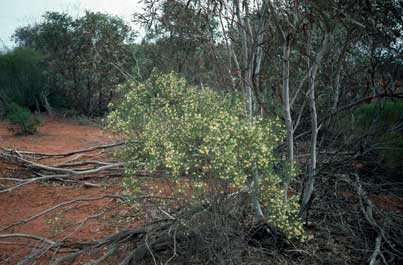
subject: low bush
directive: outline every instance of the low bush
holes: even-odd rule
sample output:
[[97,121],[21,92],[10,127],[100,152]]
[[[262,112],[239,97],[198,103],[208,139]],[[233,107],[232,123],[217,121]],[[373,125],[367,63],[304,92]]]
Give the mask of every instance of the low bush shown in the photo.
[[14,133],[18,135],[34,134],[37,130],[41,122],[27,109],[22,107],[15,103],[11,103],[9,107],[7,116],[9,124],[9,129]]
[[[153,73],[148,81],[140,84],[132,82],[120,87],[121,92],[126,92],[122,102],[115,106],[108,118],[109,127],[120,133],[127,134],[129,144],[122,154],[122,158],[127,162],[127,174],[132,175],[139,170],[155,171],[162,170],[168,173],[169,177],[176,186],[174,193],[188,199],[187,202],[198,204],[206,198],[224,197],[234,191],[248,190],[255,196],[262,207],[266,221],[277,227],[290,238],[304,238],[302,224],[297,216],[299,207],[296,196],[285,202],[281,175],[273,168],[280,162],[273,152],[274,148],[283,141],[284,131],[279,118],[267,119],[257,118],[250,121],[243,113],[243,99],[238,95],[225,95],[209,89],[200,89],[189,87],[183,79],[174,74],[161,75]],[[126,184],[133,190],[137,189],[139,178],[129,178]]]
[[399,100],[386,100],[377,102],[363,105],[356,109],[353,113],[356,117],[358,129],[363,130],[367,130],[372,124],[377,119],[379,129],[387,129],[389,126],[394,124],[403,118],[402,116],[403,110],[403,101]]

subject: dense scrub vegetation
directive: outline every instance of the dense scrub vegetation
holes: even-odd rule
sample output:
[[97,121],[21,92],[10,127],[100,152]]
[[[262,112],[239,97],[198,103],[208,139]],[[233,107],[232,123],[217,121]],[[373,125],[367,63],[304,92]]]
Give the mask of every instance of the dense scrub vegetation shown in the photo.
[[[259,1],[181,1],[154,0],[144,1],[145,9],[133,15],[133,21],[146,32],[141,42],[133,43],[135,33],[122,19],[105,14],[88,12],[82,17],[74,18],[65,13],[47,12],[42,22],[17,29],[14,36],[18,48],[0,55],[0,100],[11,121],[29,123],[33,133],[36,123],[26,111],[13,103],[33,110],[62,111],[90,116],[106,116],[109,128],[125,136],[128,140],[119,156],[125,163],[126,178],[124,182],[133,201],[144,190],[148,179],[139,177],[143,172],[163,178],[175,187],[168,192],[176,203],[153,204],[152,208],[166,216],[162,227],[151,222],[151,244],[161,256],[156,258],[149,250],[156,263],[177,258],[177,247],[184,256],[199,264],[251,264],[256,252],[286,264],[343,264],[382,263],[399,264],[403,259],[400,241],[403,234],[403,216],[388,209],[378,209],[372,201],[374,195],[401,196],[403,140],[403,56],[403,5],[397,1],[332,0],[326,1],[263,0]],[[133,264],[135,259],[147,256],[149,224],[145,224],[145,231],[139,232],[143,237],[121,264]],[[295,248],[298,243],[298,254],[289,255]],[[281,252],[284,246],[292,248],[289,252]],[[229,242],[229,248],[223,247],[221,241]],[[331,246],[325,252],[322,245]],[[308,237],[310,232],[319,237]]]

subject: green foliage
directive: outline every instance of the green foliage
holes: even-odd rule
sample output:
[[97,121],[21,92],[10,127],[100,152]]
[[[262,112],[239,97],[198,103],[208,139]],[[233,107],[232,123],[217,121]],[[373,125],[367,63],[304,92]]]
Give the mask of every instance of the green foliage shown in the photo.
[[2,54],[0,52],[0,103],[2,100],[4,105],[6,105],[10,102],[15,102],[23,106],[31,108],[36,108],[41,100],[41,95],[44,91],[44,77],[42,71],[41,61],[42,57],[38,52],[28,48],[17,48],[9,52]]
[[43,22],[19,28],[15,31],[14,38],[19,46],[31,48],[43,54],[43,72],[46,81],[43,85],[45,91],[44,96],[46,96],[51,106],[57,109],[73,109],[83,114],[90,115],[99,115],[107,111],[107,106],[113,96],[114,88],[126,79],[125,73],[130,71],[132,64],[132,55],[128,44],[132,39],[131,29],[122,19],[108,14],[89,12],[87,11],[84,16],[75,19],[66,13],[48,12],[43,16]]
[[403,158],[403,131],[402,127],[403,115],[403,101],[390,101],[388,100],[383,102],[367,104],[360,107],[354,111],[356,135],[358,137],[368,132],[371,132],[374,144],[377,144],[381,146],[380,150],[378,153],[383,160],[388,168],[395,169],[400,169]]
[[[145,80],[150,76],[151,72],[154,67],[160,71],[166,73],[173,71],[179,73],[185,77],[189,84],[199,85],[201,84],[212,87],[229,88],[231,84],[232,77],[228,74],[228,65],[226,65],[228,59],[228,53],[220,43],[222,40],[222,34],[218,28],[219,24],[218,18],[207,9],[201,8],[199,4],[195,2],[169,1],[160,1],[158,4],[146,3],[146,7],[143,13],[134,15],[134,21],[147,28],[146,35],[141,44],[133,45],[136,55],[136,69],[135,74],[140,73],[139,79]],[[217,62],[218,58],[224,61]]]
[[[269,220],[282,229],[291,237],[299,237],[303,235],[303,229],[297,217],[298,204],[293,199],[288,202],[283,201],[284,192],[281,187],[282,180],[273,168],[278,161],[273,152],[274,147],[283,141],[284,131],[279,119],[266,120],[259,118],[250,121],[242,115],[243,107],[242,98],[236,95],[224,95],[209,89],[201,90],[187,86],[186,82],[175,74],[160,75],[153,73],[148,81],[140,84],[133,82],[119,88],[126,93],[122,102],[116,105],[108,117],[109,128],[126,134],[130,143],[122,156],[127,162],[127,171],[129,175],[141,169],[152,171],[165,168],[172,180],[179,183],[186,181],[198,189],[192,189],[192,195],[196,199],[218,183],[227,188],[219,189],[216,193],[224,193],[230,190],[239,190],[252,185],[252,179],[255,174],[262,176],[259,191],[261,203],[266,206]],[[136,161],[135,165],[130,161]]]
[[34,134],[37,130],[40,124],[40,121],[27,109],[22,107],[15,103],[11,103],[9,108],[7,116],[9,123],[9,129],[15,133],[16,134],[20,135]]
[[389,126],[397,122],[402,118],[401,116],[403,112],[403,101],[397,100],[399,101],[393,101],[385,100],[387,101],[376,103],[366,104],[361,106],[354,111],[354,115],[356,116],[357,124],[361,130],[367,130],[371,126],[374,119],[379,120],[379,129],[384,129]]

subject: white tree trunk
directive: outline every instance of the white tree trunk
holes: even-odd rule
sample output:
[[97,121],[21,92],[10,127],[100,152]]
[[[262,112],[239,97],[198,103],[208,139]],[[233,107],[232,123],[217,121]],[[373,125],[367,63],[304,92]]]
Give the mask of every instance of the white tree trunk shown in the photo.
[[[266,5],[265,2],[262,4],[260,12],[262,14],[256,25],[254,25],[254,32],[252,29],[249,19],[249,10],[247,1],[243,2],[243,7],[241,10],[240,0],[233,0],[234,9],[238,25],[237,29],[241,37],[241,45],[242,47],[240,56],[241,60],[238,60],[233,48],[232,53],[234,57],[235,64],[239,67],[241,65],[243,66],[242,75],[238,75],[242,78],[243,88],[245,93],[246,113],[250,120],[250,122],[254,122],[253,120],[256,98],[254,95],[254,87],[257,83],[255,81],[260,73],[261,63],[263,55],[261,44],[264,38],[264,32],[265,18],[264,14]],[[259,202],[259,187],[260,177],[257,165],[255,165],[255,171],[252,177],[253,179],[250,189],[252,194],[253,205],[255,209],[257,217],[262,218],[264,215]]]
[[[292,39],[292,36],[295,31],[297,22],[298,11],[294,10],[291,17],[284,13],[284,16],[281,15],[281,19],[279,13],[275,9],[272,1],[268,0],[267,3],[272,20],[279,33],[281,39],[283,43],[282,48],[282,98],[283,112],[286,128],[286,134],[287,156],[289,166],[293,168],[294,160],[294,128],[291,114],[290,91],[289,82],[290,84],[290,55]],[[288,188],[291,177],[287,175],[283,185],[284,191],[284,200],[288,201]],[[286,21],[281,21],[283,18]]]
[[[309,206],[312,196],[314,188],[315,177],[316,173],[317,159],[317,136],[319,131],[316,107],[315,88],[315,83],[318,70],[320,64],[327,46],[328,42],[328,34],[325,32],[325,36],[320,48],[311,64],[310,58],[307,59],[309,72],[308,75],[309,97],[309,103],[311,123],[311,137],[310,156],[308,176],[304,181],[303,193],[302,194],[301,206],[300,215],[304,214]],[[310,34],[309,34],[307,46],[308,54],[311,54],[312,47]]]
[[[284,37],[283,52],[282,75],[283,83],[282,81],[283,91],[283,98],[282,96],[283,103],[283,109],[286,127],[286,135],[287,153],[287,157],[291,167],[294,162],[294,131],[292,119],[291,115],[290,102],[289,79],[290,81],[290,64],[289,60],[290,58],[290,54],[291,42],[288,37]],[[289,176],[284,182],[284,188],[285,192],[284,196],[285,200],[289,199],[287,194],[290,178]]]

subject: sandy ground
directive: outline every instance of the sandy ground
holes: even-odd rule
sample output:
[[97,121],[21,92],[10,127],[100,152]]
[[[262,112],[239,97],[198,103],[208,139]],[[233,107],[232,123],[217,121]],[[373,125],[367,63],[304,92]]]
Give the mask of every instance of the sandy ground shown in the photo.
[[[74,240],[89,241],[98,239],[117,231],[121,228],[107,216],[111,217],[109,213],[98,218],[89,219],[81,228],[77,225],[88,216],[105,211],[118,203],[114,200],[105,199],[97,201],[78,203],[64,208],[58,211],[39,218],[27,224],[16,226],[0,233],[19,233],[32,234],[52,238],[59,239],[71,234],[68,240]],[[7,126],[5,122],[0,123],[0,146],[14,149],[50,153],[63,153],[93,146],[115,142],[118,137],[96,127],[80,125],[76,122],[44,117],[38,133],[30,136],[15,136],[7,130]],[[82,185],[63,185],[55,183],[39,183],[31,184],[7,193],[0,193],[0,228],[31,216],[48,208],[63,202],[83,197],[95,197],[103,195],[119,193],[122,189],[120,185],[102,182],[102,187],[93,187],[89,188]],[[27,249],[22,246],[12,246],[3,243],[16,240],[0,240],[0,264],[15,264],[19,258],[27,253]],[[8,165],[0,164],[0,177],[28,177],[22,175],[26,172],[21,172]],[[43,260],[36,264],[49,264]],[[78,260],[75,264],[81,264]]]

